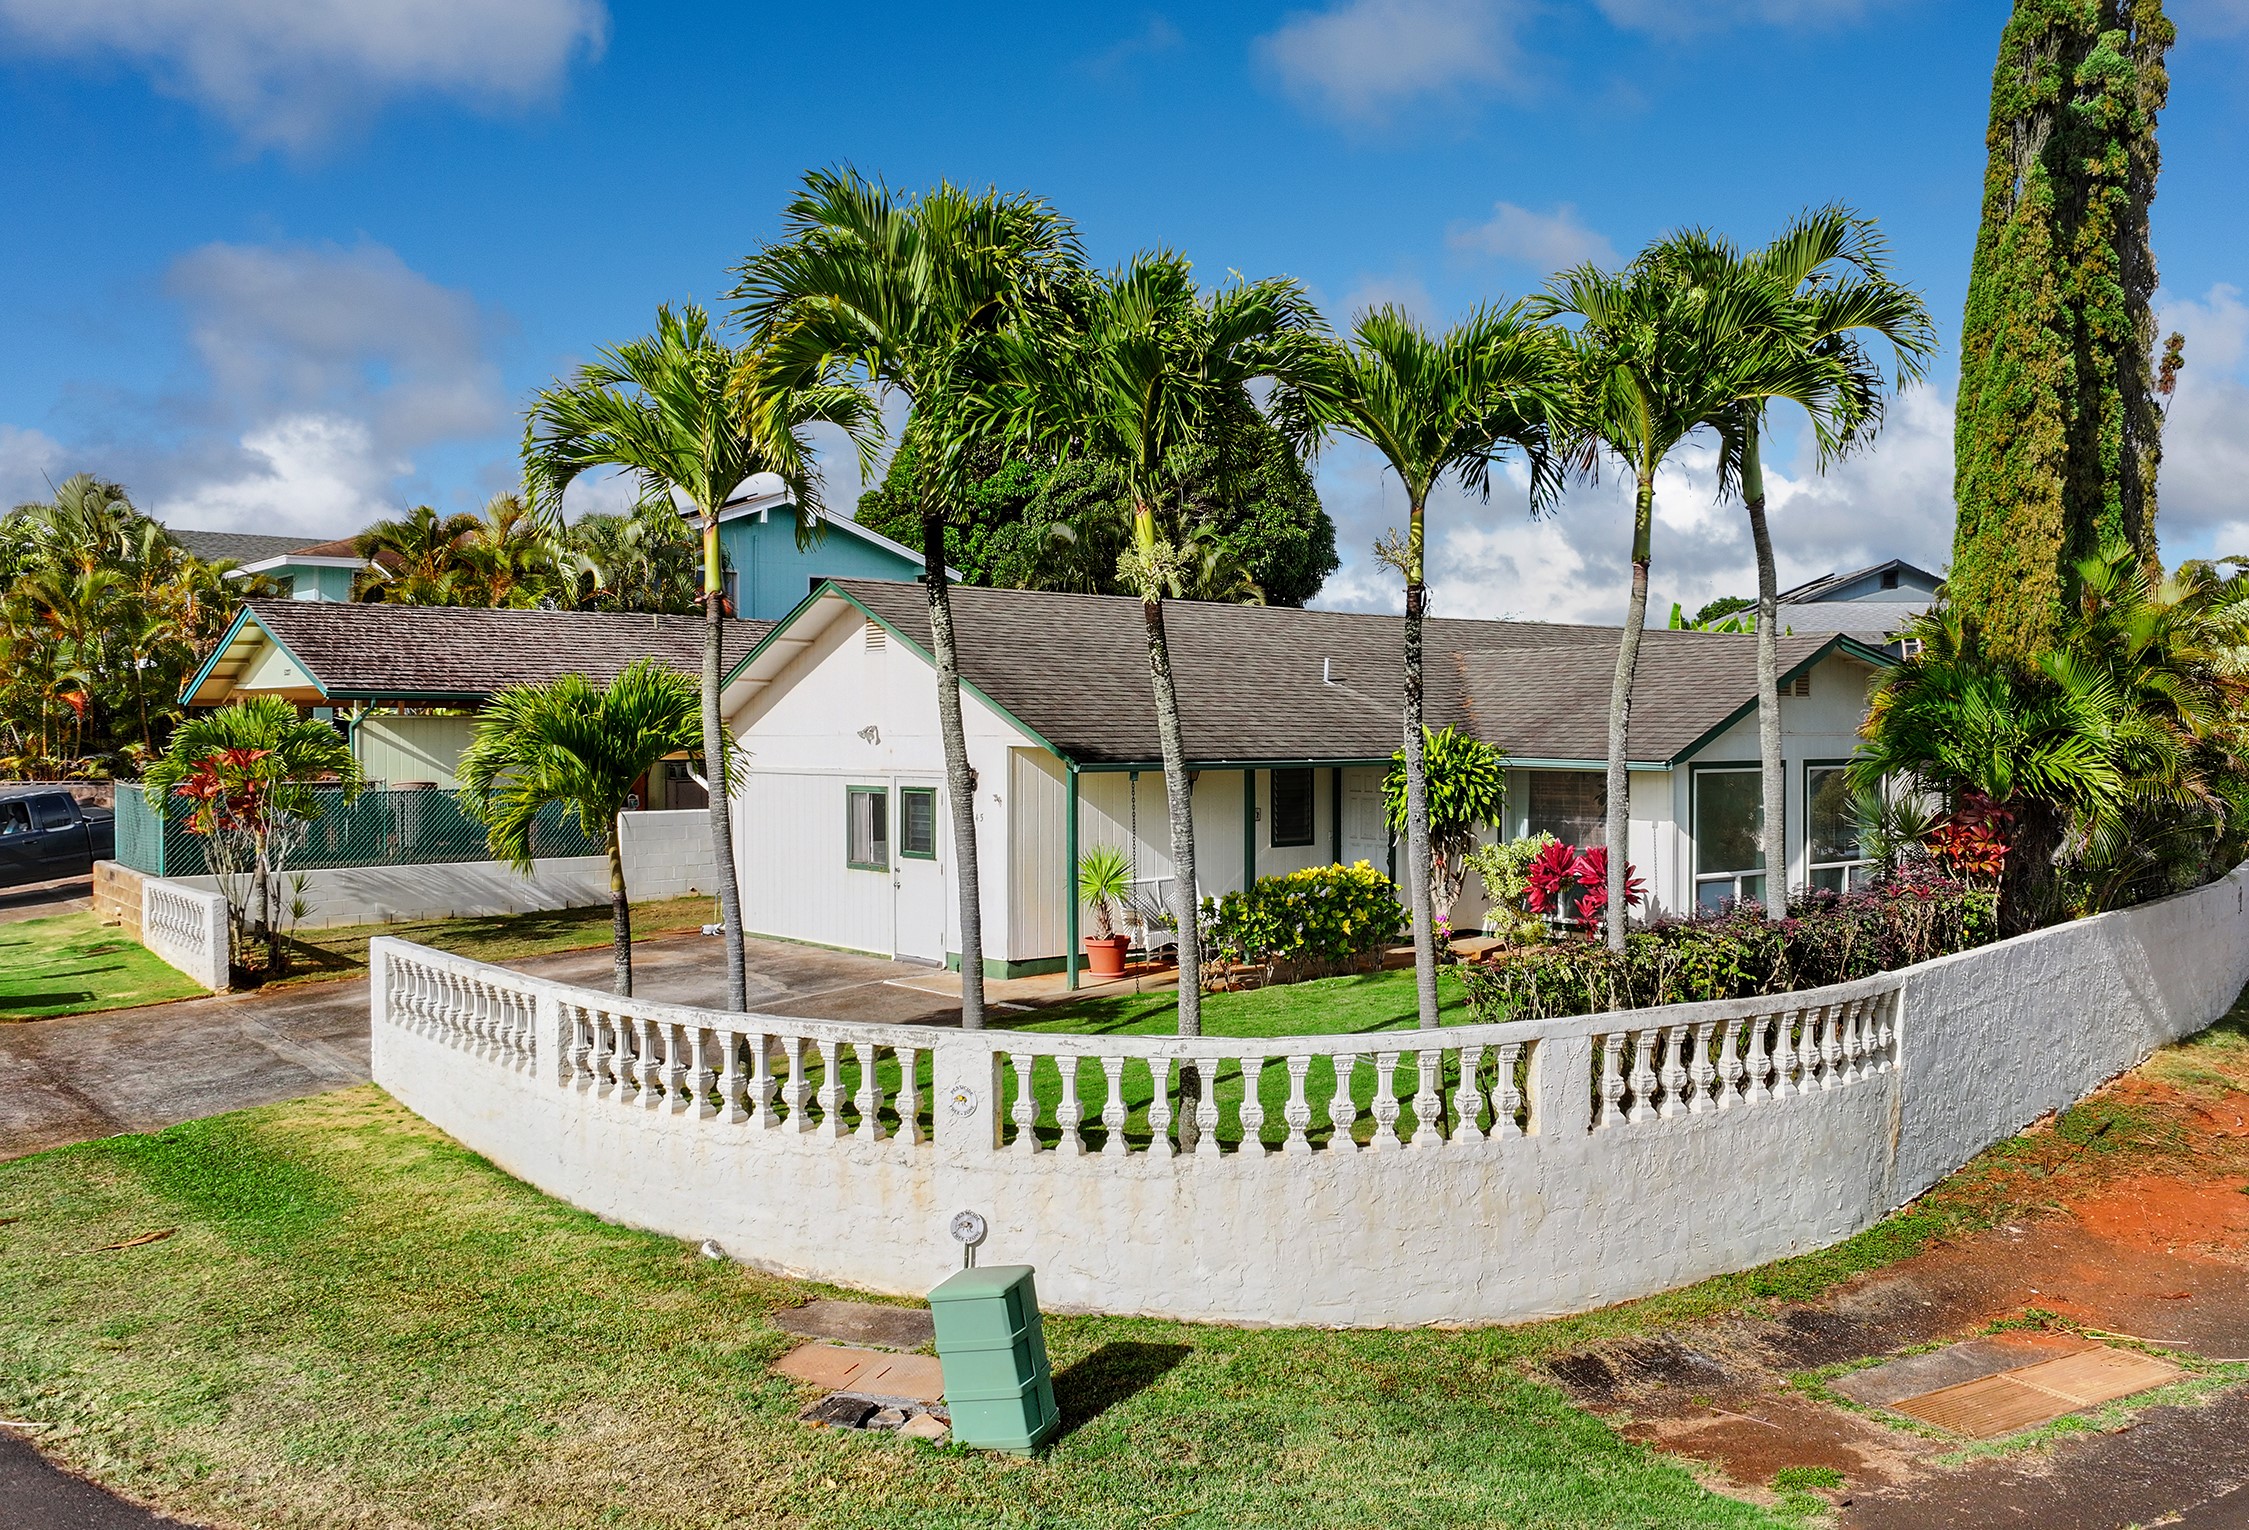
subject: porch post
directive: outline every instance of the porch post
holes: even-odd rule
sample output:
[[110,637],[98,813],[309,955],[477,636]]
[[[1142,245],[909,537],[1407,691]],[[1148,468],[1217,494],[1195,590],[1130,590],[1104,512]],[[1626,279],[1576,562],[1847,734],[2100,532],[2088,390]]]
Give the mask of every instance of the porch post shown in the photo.
[[1079,856],[1080,775],[1075,762],[1065,759],[1066,785],[1065,832],[1065,990],[1074,991],[1079,987],[1080,943],[1080,913],[1077,892],[1077,864]]

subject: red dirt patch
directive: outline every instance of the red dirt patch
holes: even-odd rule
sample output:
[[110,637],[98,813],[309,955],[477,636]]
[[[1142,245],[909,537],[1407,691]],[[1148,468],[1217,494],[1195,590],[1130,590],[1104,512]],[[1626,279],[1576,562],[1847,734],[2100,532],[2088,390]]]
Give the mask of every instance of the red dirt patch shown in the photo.
[[2184,1180],[2163,1175],[2140,1175],[2110,1183],[2099,1192],[2070,1206],[2070,1214],[2087,1233],[2106,1242],[2153,1253],[2214,1259],[2229,1263],[2249,1263],[2249,1195],[2238,1175],[2219,1180]]

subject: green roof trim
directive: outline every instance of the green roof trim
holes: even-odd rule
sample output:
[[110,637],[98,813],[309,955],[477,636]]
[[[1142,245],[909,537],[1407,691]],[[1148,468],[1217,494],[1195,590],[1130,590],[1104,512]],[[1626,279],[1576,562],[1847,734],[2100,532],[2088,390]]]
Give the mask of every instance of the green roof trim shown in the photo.
[[322,696],[329,697],[331,693],[312,668],[307,664],[245,604],[204,663],[184,687],[178,699],[184,705],[202,685],[247,623],[253,625],[311,680]]
[[[1777,676],[1777,685],[1785,686],[1831,655],[1839,654],[1856,659],[1878,670],[1894,667],[1898,660],[1887,652],[1844,634],[1835,634],[1812,653]],[[1756,712],[1758,703],[1754,696],[1678,752],[1666,768],[1671,768],[1693,756],[1719,736]]]

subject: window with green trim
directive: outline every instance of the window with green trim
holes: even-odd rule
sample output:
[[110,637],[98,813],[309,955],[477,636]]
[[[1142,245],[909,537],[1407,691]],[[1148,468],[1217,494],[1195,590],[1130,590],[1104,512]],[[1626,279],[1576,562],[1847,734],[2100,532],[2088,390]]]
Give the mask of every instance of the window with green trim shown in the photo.
[[936,792],[934,788],[901,788],[901,816],[899,853],[901,858],[936,859]]
[[1315,842],[1315,777],[1311,768],[1274,769],[1270,774],[1270,844],[1275,847],[1306,846]]
[[887,787],[847,787],[847,863],[852,869],[889,870],[890,862]]

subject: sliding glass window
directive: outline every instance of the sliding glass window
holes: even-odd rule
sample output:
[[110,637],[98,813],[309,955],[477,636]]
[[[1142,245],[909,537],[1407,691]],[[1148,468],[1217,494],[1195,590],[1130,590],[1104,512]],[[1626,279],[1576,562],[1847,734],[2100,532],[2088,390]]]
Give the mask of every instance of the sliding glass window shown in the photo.
[[1763,824],[1760,766],[1753,765],[1697,768],[1692,775],[1692,817],[1696,901],[1699,907],[1716,908],[1726,901],[1763,900],[1765,881],[1761,866],[1760,839]]
[[1806,766],[1807,838],[1806,855],[1810,886],[1843,893],[1865,887],[1871,878],[1874,863],[1862,852],[1859,825],[1846,779],[1846,769],[1841,763],[1815,764]]

